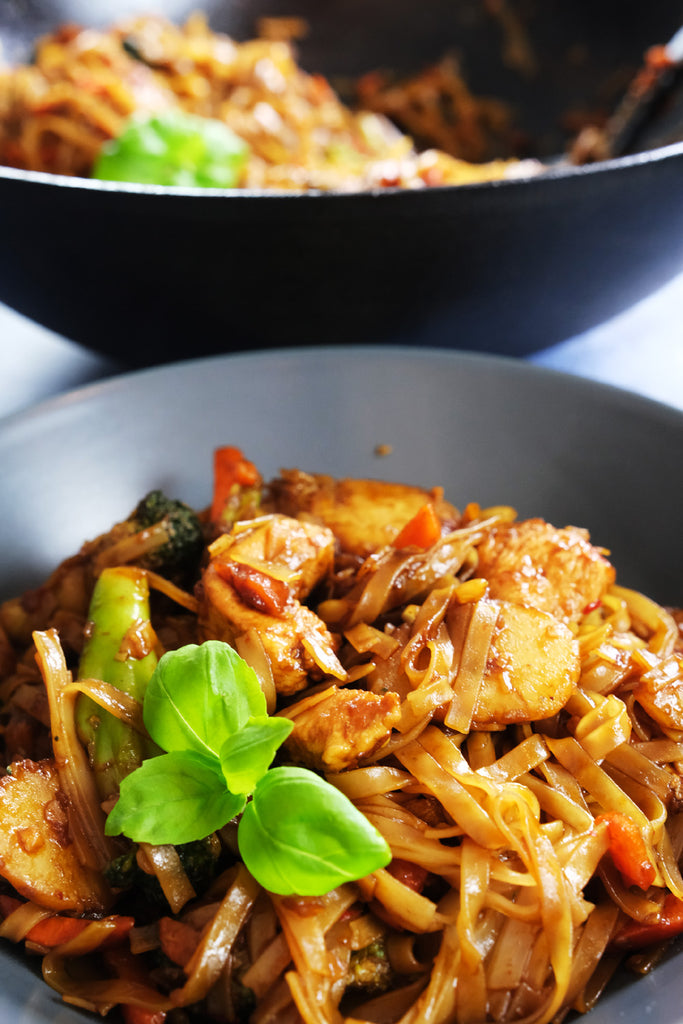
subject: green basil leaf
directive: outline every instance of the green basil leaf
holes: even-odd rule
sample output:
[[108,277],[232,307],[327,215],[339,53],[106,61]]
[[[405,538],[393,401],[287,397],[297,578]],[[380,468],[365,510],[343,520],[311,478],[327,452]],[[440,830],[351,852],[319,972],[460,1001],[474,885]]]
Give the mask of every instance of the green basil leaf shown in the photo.
[[223,826],[243,810],[246,797],[233,794],[228,791],[217,763],[191,751],[164,754],[147,760],[121,782],[119,799],[107,818],[104,831],[108,835],[124,834],[136,842],[177,845],[202,839]]
[[225,740],[243,727],[251,716],[266,716],[266,701],[255,673],[230,646],[219,641],[208,641],[200,645],[189,645],[163,655],[148,685],[143,708],[143,718],[150,736],[166,751],[192,750],[217,757]]
[[253,718],[236,733],[227,739],[220,751],[221,768],[229,789],[235,793],[250,793],[269,768],[277,750],[293,728],[293,722],[285,718],[259,716]]
[[244,810],[238,829],[238,845],[245,865],[264,888],[281,895],[323,895],[341,883],[358,879],[386,865],[391,860],[391,851],[385,840],[358,809],[336,788],[312,772],[302,768],[282,767],[269,770],[257,784],[253,797]]
[[129,120],[120,135],[103,146],[94,164],[92,176],[99,179],[152,184],[167,186],[232,188],[238,185],[249,154],[249,146],[222,121],[193,115],[180,110],[172,109],[150,115],[136,115]]

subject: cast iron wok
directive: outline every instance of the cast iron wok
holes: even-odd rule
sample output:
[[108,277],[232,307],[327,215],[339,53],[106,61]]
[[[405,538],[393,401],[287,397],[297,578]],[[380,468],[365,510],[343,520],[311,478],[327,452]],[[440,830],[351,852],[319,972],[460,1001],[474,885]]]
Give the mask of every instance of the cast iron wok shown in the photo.
[[[577,169],[558,163],[540,177],[471,186],[373,194],[278,195],[169,190],[95,182],[0,169],[0,301],[74,340],[136,366],[191,355],[297,344],[382,343],[431,345],[524,354],[570,336],[604,320],[664,283],[683,267],[683,143],[654,144],[654,148]],[[523,18],[539,68],[530,78],[504,65],[500,21],[487,15],[484,0],[343,0],[216,0],[203,4],[212,26],[243,39],[253,33],[257,15],[305,14],[312,28],[298,51],[303,67],[337,78],[377,67],[414,71],[451,49],[460,53],[467,78],[475,92],[510,99],[540,158],[561,153],[566,140],[560,129],[565,111],[613,104],[648,46],[666,41],[680,23],[679,3],[628,4],[615,0],[507,0]],[[0,32],[8,59],[25,58],[36,35],[66,20],[99,26],[147,5],[119,0],[5,0],[0,6]],[[153,9],[179,21],[197,4],[183,0],[158,0]]]

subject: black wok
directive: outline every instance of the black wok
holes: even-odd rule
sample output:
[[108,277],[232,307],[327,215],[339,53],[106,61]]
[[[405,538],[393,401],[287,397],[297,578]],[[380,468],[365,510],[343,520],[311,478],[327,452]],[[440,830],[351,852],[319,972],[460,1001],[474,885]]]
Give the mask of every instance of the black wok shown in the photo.
[[[501,182],[409,192],[287,195],[170,190],[102,183],[0,168],[0,300],[74,340],[135,365],[236,349],[342,343],[422,344],[523,354],[566,338],[613,315],[664,283],[683,267],[683,143],[653,139],[654,148],[578,169],[558,163],[541,176]],[[501,21],[486,14],[485,0],[269,0],[216,0],[202,4],[215,28],[246,39],[260,14],[305,14],[312,28],[298,49],[302,66],[335,78],[387,66],[399,71],[417,70],[450,49],[461,53],[466,76],[475,93],[503,96],[514,105],[531,154],[547,160],[562,152],[567,140],[561,129],[565,111],[614,105],[648,46],[666,41],[680,23],[681,5],[667,0],[648,5],[611,0],[507,0],[527,28],[538,67],[529,77],[503,63]],[[0,31],[9,60],[27,58],[34,36],[66,20],[99,26],[147,5],[110,0],[5,0],[0,6]],[[153,8],[178,21],[197,5],[183,0],[160,0]]]

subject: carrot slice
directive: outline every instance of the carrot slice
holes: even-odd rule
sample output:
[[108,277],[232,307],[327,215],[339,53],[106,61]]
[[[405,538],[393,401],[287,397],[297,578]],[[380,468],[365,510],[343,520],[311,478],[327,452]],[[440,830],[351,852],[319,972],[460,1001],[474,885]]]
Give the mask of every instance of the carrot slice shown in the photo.
[[214,474],[212,502],[210,516],[212,522],[218,523],[228,501],[240,487],[253,487],[257,485],[260,479],[258,471],[252,462],[247,460],[239,448],[232,446],[225,446],[215,449],[213,464]]
[[[36,923],[27,933],[26,940],[50,949],[63,944],[79,935],[91,922],[87,919],[81,918],[71,918],[59,915],[52,915]],[[125,937],[134,925],[134,918],[116,915],[112,917],[116,926],[107,934],[102,946],[109,946],[114,945]],[[5,918],[21,905],[21,901],[3,893],[0,897],[0,915]]]
[[162,950],[173,963],[183,967],[187,964],[194,953],[200,938],[200,934],[196,929],[185,923],[166,916],[161,918],[159,924],[159,936]]
[[621,951],[627,951],[636,950],[651,945],[664,942],[683,933],[683,902],[670,892],[665,899],[659,919],[655,922],[650,923],[630,920],[616,933],[611,944],[614,949]]
[[427,549],[437,542],[441,534],[441,523],[431,502],[427,502],[417,512],[403,527],[393,542],[394,548],[404,548],[412,546]]
[[614,864],[628,887],[634,885],[646,891],[653,883],[657,872],[651,860],[648,848],[641,831],[635,821],[627,815],[619,812],[610,812],[598,816],[595,823],[605,822],[607,826],[610,851]]

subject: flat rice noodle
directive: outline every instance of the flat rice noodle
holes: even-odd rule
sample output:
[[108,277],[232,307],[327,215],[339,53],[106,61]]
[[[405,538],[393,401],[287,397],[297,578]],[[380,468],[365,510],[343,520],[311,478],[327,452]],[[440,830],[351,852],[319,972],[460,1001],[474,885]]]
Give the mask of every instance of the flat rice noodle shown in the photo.
[[604,822],[600,827],[594,825],[582,834],[568,840],[562,852],[558,853],[564,876],[574,893],[580,896],[586,886],[595,873],[603,857],[609,848],[609,837],[607,828]]
[[61,787],[68,800],[70,828],[79,860],[88,867],[100,872],[113,858],[113,845],[104,833],[105,819],[86,753],[77,736],[75,717],[76,691],[68,689],[73,679],[68,670],[57,632],[53,628],[43,632],[37,630],[33,635],[38,663],[46,688],[50,712],[50,724],[54,755]]
[[344,884],[323,897],[283,897],[271,895],[272,902],[288,943],[296,969],[300,973],[329,977],[331,969],[326,947],[326,932],[357,899],[358,890],[354,884]]
[[565,822],[573,829],[578,832],[582,832],[592,827],[594,818],[585,807],[576,803],[561,791],[532,775],[521,776],[519,781],[529,789],[535,796],[542,810],[555,819]]
[[293,959],[283,932],[278,934],[264,950],[260,956],[248,969],[240,979],[242,985],[252,990],[257,1001],[261,1000],[287,968]]
[[484,907],[486,894],[489,884],[490,870],[488,853],[466,836],[461,843],[460,900],[460,909],[457,920],[457,927],[460,943],[463,969],[469,974],[479,975],[486,950],[478,945],[477,922],[480,914]]
[[489,987],[494,990],[512,990],[521,983],[527,963],[532,953],[535,939],[541,929],[538,920],[527,921],[520,918],[506,918],[494,947],[487,960],[487,974]]
[[427,978],[419,977],[409,984],[367,1000],[355,1007],[352,1015],[344,1018],[344,1024],[394,1024],[407,1013],[427,984]]
[[574,1000],[573,1008],[581,1013],[585,1013],[592,1009],[601,996],[621,965],[621,957],[604,954],[598,963],[594,972],[586,984],[583,990]]
[[449,676],[454,654],[448,630],[441,627],[457,584],[454,582],[447,586],[436,588],[430,592],[419,609],[411,628],[411,638],[404,646],[401,656],[402,667],[413,688],[417,688],[424,679],[425,671],[421,664],[424,660],[422,656],[423,649],[432,641],[439,637],[439,646],[446,650],[442,661]]
[[306,652],[322,672],[341,681],[345,681],[347,676],[346,671],[337,657],[334,651],[315,629],[309,629],[301,638],[301,643]]
[[567,991],[567,1002],[578,1009],[577,1002],[594,974],[610,940],[619,917],[619,909],[613,904],[607,902],[597,905],[582,928],[578,941],[575,946],[570,979]]
[[631,735],[631,721],[626,704],[612,694],[605,698],[600,697],[600,702],[596,707],[589,710],[581,717],[574,729],[574,737],[594,760],[601,761],[619,746],[628,742]]
[[433,955],[426,960],[422,958],[422,953],[418,952],[417,945],[420,937],[407,933],[390,932],[386,937],[386,954],[392,969],[400,975],[407,976],[423,973],[430,969],[433,961]]
[[249,1024],[300,1024],[301,1019],[297,1008],[293,1001],[289,985],[286,978],[282,977],[276,981],[268,992],[258,1003],[249,1018]]
[[683,900],[683,881],[677,857],[666,829],[664,829],[657,845],[658,861],[658,866],[666,886],[678,899]]
[[488,991],[486,974],[483,963],[479,962],[472,970],[463,957],[461,957],[456,982],[456,1018],[457,1024],[478,1024],[486,1018],[488,1003]]
[[331,773],[326,775],[326,780],[332,784],[347,796],[350,800],[355,801],[395,791],[412,784],[413,780],[410,774],[399,769],[386,766],[371,766],[351,770],[340,773]]
[[[628,777],[655,793],[657,797],[664,801],[668,800],[673,788],[674,778],[669,771],[656,764],[641,750],[637,749],[631,744],[625,744],[613,750],[606,759],[608,765],[620,771],[623,775]],[[678,747],[678,743],[672,746]]]
[[[459,779],[455,778],[417,739],[407,746],[395,752],[398,759],[440,802],[446,811],[460,828],[486,849],[497,849],[503,844],[501,835],[488,814],[468,791]],[[430,730],[425,730],[420,739]]]
[[399,605],[407,603],[445,578],[456,574],[475,544],[481,540],[483,523],[452,532],[441,538],[432,548],[417,553],[408,554],[389,548],[369,557],[360,572],[361,582],[367,573],[373,573],[351,596],[351,612],[346,626],[352,626],[359,622],[373,623],[384,613]]
[[170,844],[158,845],[139,843],[140,848],[152,872],[156,877],[173,913],[177,914],[188,902],[197,896],[183,867],[176,848]]
[[507,838],[511,848],[515,850],[537,883],[543,929],[549,944],[549,955],[555,979],[555,988],[543,1012],[549,1020],[562,1006],[569,978],[573,938],[573,933],[570,904],[566,882],[552,846],[540,830],[526,802],[510,792],[511,787],[507,787],[504,798],[494,803],[492,813],[500,830]]
[[400,1024],[423,1024],[428,1021],[432,1024],[444,1024],[453,1020],[456,998],[456,988],[454,982],[457,975],[460,957],[459,940],[456,925],[449,925],[444,928],[440,947],[436,957],[428,983],[417,999],[400,1019]]
[[364,803],[358,803],[358,807],[385,838],[391,848],[393,856],[419,865],[424,868],[449,880],[457,876],[460,868],[461,851],[460,847],[446,846],[436,839],[426,836],[424,831],[405,822],[376,813]]
[[492,766],[496,760],[496,754],[495,747],[491,733],[487,731],[474,731],[469,733],[466,740],[467,754],[468,761],[472,770],[475,771]]
[[631,918],[642,923],[651,923],[659,918],[661,911],[661,906],[665,891],[661,889],[657,890],[658,896],[654,896],[655,890],[650,890],[650,895],[644,893],[635,887],[630,887],[625,886],[620,874],[608,858],[604,858],[600,864],[597,872],[608,895],[615,905]]
[[196,597],[181,588],[163,576],[151,570],[144,570],[150,586],[190,612],[198,614],[199,610],[199,602]]
[[74,938],[47,953],[42,959],[42,975],[47,984],[62,995],[65,1002],[103,1015],[116,1005],[132,1005],[153,1012],[165,1012],[174,1004],[150,985],[122,978],[108,979],[74,978],[69,974],[68,965],[71,959],[78,960],[99,949],[117,926],[115,917],[92,922]]
[[362,654],[373,653],[383,660],[387,659],[396,652],[399,647],[399,642],[395,637],[364,622],[360,622],[350,629],[345,631],[344,635],[346,639],[357,652]]
[[273,675],[271,663],[261,638],[256,629],[251,629],[235,638],[235,648],[240,656],[255,672],[266,701],[266,708],[269,715],[275,713],[277,701],[277,693]]
[[36,924],[45,919],[54,916],[54,911],[39,906],[28,901],[21,903],[4,918],[0,924],[0,938],[7,939],[15,943],[21,942]]
[[542,763],[551,755],[542,735],[533,734],[522,741],[492,764],[479,769],[478,774],[499,782],[513,781],[538,767]]
[[662,764],[683,761],[683,743],[677,742],[667,739],[654,739],[646,741],[633,743],[629,746],[655,764]]
[[403,734],[411,731],[426,717],[430,718],[442,707],[449,704],[452,698],[452,688],[450,680],[446,672],[448,655],[435,641],[429,643],[423,650],[429,654],[429,667],[425,674],[425,679],[416,690],[408,693],[401,706],[401,717],[396,726],[397,730]]
[[90,697],[97,705],[128,725],[141,735],[148,736],[142,714],[142,705],[128,694],[106,682],[94,679],[80,679],[67,685],[64,689],[64,694],[74,693],[78,694],[82,693]]
[[651,826],[649,820],[641,810],[580,745],[572,736],[559,739],[547,737],[546,740],[554,756],[594,798],[605,811],[618,811],[630,816],[647,835]]
[[643,838],[649,844],[658,842],[665,826],[667,815],[667,810],[663,801],[651,790],[618,770],[606,762],[604,768],[605,772],[619,787],[641,810],[648,820],[649,826]]
[[247,925],[246,936],[250,963],[254,963],[277,935],[279,928],[279,922],[269,894],[264,890],[257,898],[251,911]]
[[367,901],[375,899],[386,909],[395,925],[420,934],[437,931],[443,927],[444,919],[432,901],[404,884],[385,869],[380,869],[369,876],[360,880],[358,884],[363,896]]
[[478,697],[483,683],[491,643],[500,611],[498,603],[481,600],[474,605],[454,606],[449,614],[448,623],[457,659],[452,698],[444,719],[447,726],[463,733],[469,733],[475,715]]
[[203,935],[191,959],[185,967],[187,979],[184,985],[171,993],[171,1006],[188,1006],[201,1000],[216,982],[228,959],[235,941],[248,916],[261,888],[244,866],[240,864],[212,922]]
[[671,654],[675,648],[679,635],[678,627],[675,619],[658,604],[639,592],[613,584],[611,590],[614,595],[624,600],[634,625],[638,628],[651,634],[648,644],[649,649],[663,658]]

